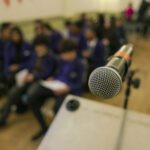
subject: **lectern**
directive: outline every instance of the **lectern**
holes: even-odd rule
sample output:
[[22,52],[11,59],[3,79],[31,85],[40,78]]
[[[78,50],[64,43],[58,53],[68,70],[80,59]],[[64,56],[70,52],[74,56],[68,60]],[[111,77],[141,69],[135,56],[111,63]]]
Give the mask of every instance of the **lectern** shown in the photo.
[[83,98],[74,96],[70,94],[65,100],[61,108],[50,127],[39,147],[38,150],[150,150],[150,116],[135,112],[131,111],[127,111],[121,108],[118,108]]

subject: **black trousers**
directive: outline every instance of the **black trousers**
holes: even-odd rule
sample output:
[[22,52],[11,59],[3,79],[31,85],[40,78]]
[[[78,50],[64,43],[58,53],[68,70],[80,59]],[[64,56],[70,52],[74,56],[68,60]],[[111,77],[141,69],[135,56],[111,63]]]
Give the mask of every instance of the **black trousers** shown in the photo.
[[[3,75],[3,62],[0,60],[0,82],[2,82],[4,77]],[[1,58],[0,58],[1,59]]]
[[26,85],[22,87],[18,87],[16,86],[11,89],[8,95],[8,99],[6,103],[3,108],[3,111],[1,117],[2,120],[6,120],[10,114],[11,106],[13,105],[17,105],[18,107],[24,105],[22,101],[22,96],[25,95],[26,95],[27,100],[27,104],[37,120],[42,130],[46,130],[47,128],[46,122],[43,115],[41,111],[41,107],[42,107],[46,99],[50,98],[51,97],[56,97],[56,103],[54,107],[54,113],[56,114],[58,111],[60,107],[63,102],[64,99],[67,94],[64,94],[60,96],[55,96],[53,92],[50,90],[41,86],[39,83],[34,83],[30,84],[26,84]]
[[143,29],[142,33],[144,37],[147,37],[149,32],[149,27],[150,29],[149,25],[150,27],[150,19],[146,21],[145,22],[143,28]]
[[4,95],[4,94],[6,91],[6,86],[7,88],[6,84],[6,80],[4,75],[3,72],[4,68],[3,70],[3,61],[1,59],[3,58],[0,58],[0,96]]
[[53,111],[54,109],[54,113],[56,114],[61,106],[63,102],[63,101],[67,94],[66,93],[60,96],[55,96],[55,94],[50,90],[44,87],[42,87],[39,83],[35,83],[37,84],[32,85],[28,91],[27,96],[28,94],[28,103],[29,107],[32,111],[40,126],[42,130],[48,129],[47,128],[46,122],[43,115],[41,111],[41,105],[42,107],[46,99],[51,98],[49,97],[54,97],[56,98],[56,102]]
[[3,120],[7,120],[8,116],[9,118],[11,107],[14,105],[18,105],[16,106],[20,109],[24,108],[22,107],[25,106],[25,105],[22,100],[23,95],[27,92],[28,88],[33,84],[31,83],[29,84],[27,84],[21,87],[16,86],[12,87],[10,91],[8,93],[7,100],[2,109],[3,110],[1,115],[1,119]]

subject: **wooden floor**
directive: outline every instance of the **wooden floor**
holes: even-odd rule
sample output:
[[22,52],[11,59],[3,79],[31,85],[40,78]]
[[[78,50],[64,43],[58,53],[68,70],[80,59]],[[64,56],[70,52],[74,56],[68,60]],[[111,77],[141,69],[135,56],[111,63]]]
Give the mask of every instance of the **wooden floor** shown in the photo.
[[[139,69],[139,73],[136,75],[142,80],[140,89],[137,90],[133,89],[131,97],[129,103],[129,109],[147,114],[150,114],[150,39],[144,39],[137,37],[133,36],[130,41],[135,45],[135,52],[133,61],[132,68],[136,68]],[[30,139],[33,133],[37,131],[38,127],[36,122],[31,114],[32,113],[27,113],[27,114],[19,116],[14,115],[14,114],[10,117],[9,121],[8,126],[2,129],[0,129],[0,150],[13,150],[11,149],[20,150],[33,150],[37,149],[38,145],[39,145],[40,141],[35,142],[31,142]],[[117,97],[116,97],[110,100],[105,101],[101,101],[97,98],[94,97],[90,94],[86,94],[84,95],[85,97],[97,100],[101,102],[120,107],[122,106],[124,93],[124,87],[122,91]]]

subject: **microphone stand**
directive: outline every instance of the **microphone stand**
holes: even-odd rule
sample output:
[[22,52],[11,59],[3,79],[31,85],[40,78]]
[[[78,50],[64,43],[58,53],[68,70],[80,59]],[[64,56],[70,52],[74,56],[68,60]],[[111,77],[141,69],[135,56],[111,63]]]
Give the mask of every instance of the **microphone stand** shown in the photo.
[[134,78],[135,73],[138,71],[134,70],[130,71],[132,70],[130,70],[127,76],[127,80],[126,82],[127,86],[125,91],[125,95],[123,107],[124,108],[123,117],[121,123],[120,129],[119,131],[117,143],[115,149],[116,150],[121,150],[122,148],[122,144],[124,136],[126,123],[128,111],[128,108],[129,98],[131,94],[131,89],[133,86],[136,90],[137,89],[140,87],[140,79],[136,78]]
[[126,111],[128,108],[129,98],[131,94],[131,89],[132,87],[136,89],[138,89],[140,86],[140,82],[141,82],[139,78],[134,78],[134,75],[138,72],[135,70],[130,70],[127,76],[127,83],[126,81],[127,88],[126,86],[124,101],[123,107]]

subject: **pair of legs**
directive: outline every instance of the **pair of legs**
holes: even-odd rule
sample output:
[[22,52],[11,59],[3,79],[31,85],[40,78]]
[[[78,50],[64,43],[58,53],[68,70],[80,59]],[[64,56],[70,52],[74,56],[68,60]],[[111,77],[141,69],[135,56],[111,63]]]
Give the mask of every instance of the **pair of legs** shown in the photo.
[[[6,86],[6,79],[5,79],[5,76],[4,77],[3,70],[5,70],[3,69],[3,63],[2,60],[0,60],[0,96],[3,96],[5,93],[6,92],[7,86]],[[1,58],[0,58],[1,59]]]
[[26,93],[28,89],[32,84],[27,84],[21,87],[16,86],[12,87],[10,91],[8,93],[7,100],[3,107],[2,106],[2,110],[0,120],[0,125],[5,125],[6,121],[9,116],[11,111],[11,107],[14,105],[16,105],[20,111],[20,112],[25,110],[21,110],[24,109],[25,104],[23,104],[22,100],[23,94],[25,94]]
[[146,21],[145,22],[143,28],[143,29],[142,33],[144,37],[147,37],[148,35],[150,23],[150,20]]
[[67,94],[65,92],[63,95],[59,96],[55,96],[54,92],[42,86],[38,83],[35,84],[31,86],[33,87],[29,89],[27,94],[28,96],[28,105],[30,109],[33,113],[40,126],[41,130],[36,134],[35,135],[34,137],[33,135],[33,140],[38,138],[44,134],[46,132],[47,128],[46,122],[43,115],[41,111],[41,107],[42,107],[46,99],[51,98],[49,97],[54,97],[56,98],[56,102],[54,107],[53,110],[55,114],[56,114],[61,106],[61,103],[62,105],[64,99]]
[[[22,87],[18,87],[16,86],[11,89],[8,95],[8,99],[5,105],[4,105],[0,120],[0,126],[5,125],[7,119],[10,113],[12,104],[13,105],[17,105],[19,106],[23,105],[22,102],[22,98],[25,93],[26,96],[27,104],[37,120],[41,128],[41,129],[34,137],[33,135],[33,140],[38,138],[42,136],[46,132],[47,128],[47,125],[43,115],[41,111],[41,107],[42,107],[46,99],[50,97],[55,97],[54,93],[50,90],[41,86],[39,83],[34,83],[32,84],[28,84]],[[60,107],[66,95],[65,93],[64,95],[58,96],[56,98],[56,103],[54,107],[54,113],[56,114]]]

